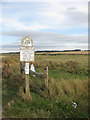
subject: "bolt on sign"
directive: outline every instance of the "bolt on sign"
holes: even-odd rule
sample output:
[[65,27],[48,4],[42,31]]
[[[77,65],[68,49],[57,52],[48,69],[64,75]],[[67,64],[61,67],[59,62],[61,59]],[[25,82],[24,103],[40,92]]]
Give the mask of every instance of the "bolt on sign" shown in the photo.
[[24,61],[29,62],[30,61],[34,61],[34,47],[32,38],[28,36],[24,36],[26,37],[23,37],[21,42],[20,49],[20,61]]

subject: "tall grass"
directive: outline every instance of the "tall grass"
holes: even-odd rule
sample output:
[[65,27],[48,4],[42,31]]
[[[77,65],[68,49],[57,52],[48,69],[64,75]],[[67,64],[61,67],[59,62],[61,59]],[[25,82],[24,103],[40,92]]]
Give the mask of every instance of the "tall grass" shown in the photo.
[[[11,55],[8,55],[2,59],[2,74],[3,80],[2,78],[3,88],[3,117],[12,118],[19,118],[17,117],[26,118],[88,118],[88,67],[87,58],[89,58],[85,55],[73,55],[58,55],[54,56],[44,55],[36,55],[35,58],[36,59],[33,63],[35,67],[37,72],[45,73],[44,72],[44,67],[48,65],[49,71],[49,87],[46,89],[44,85],[44,79],[38,78],[39,77],[34,77],[30,75],[30,90],[32,98],[32,101],[26,100],[25,98],[25,94],[24,90],[25,86],[25,79],[24,72],[21,76],[20,71],[19,55],[13,55],[15,54]],[[72,103],[72,102],[76,102],[77,104],[77,108],[75,109],[73,108]],[[23,67],[24,69],[24,65],[23,63]]]
[[73,79],[73,81],[63,80],[64,81],[57,83],[59,82],[55,82],[55,81],[52,77],[49,81],[49,87],[50,97],[58,98],[57,97],[63,98],[63,94],[64,95],[68,97],[67,101],[71,100],[70,99],[71,97],[73,101],[75,98],[75,96],[78,96],[79,98],[84,96],[85,97],[88,99],[88,91],[87,93],[88,89],[88,80],[83,80],[83,82],[78,79]]

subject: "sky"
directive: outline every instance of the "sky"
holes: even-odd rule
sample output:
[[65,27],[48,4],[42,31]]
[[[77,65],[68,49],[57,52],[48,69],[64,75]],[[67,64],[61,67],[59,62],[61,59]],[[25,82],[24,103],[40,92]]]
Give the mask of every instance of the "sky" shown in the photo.
[[35,48],[35,50],[72,50],[76,49],[87,50],[88,48],[88,0],[43,0],[43,2],[40,0],[1,0],[0,5],[0,53],[3,52],[17,52],[19,51],[19,47],[21,43],[21,39],[25,36],[31,36],[33,40]]

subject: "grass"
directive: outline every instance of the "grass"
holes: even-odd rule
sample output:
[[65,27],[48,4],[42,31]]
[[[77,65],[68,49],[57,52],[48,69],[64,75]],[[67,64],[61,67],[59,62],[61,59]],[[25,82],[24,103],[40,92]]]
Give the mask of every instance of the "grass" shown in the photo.
[[[20,73],[20,66],[19,55],[17,54],[7,54],[6,57],[2,57],[2,78],[3,76],[2,83],[3,87],[2,90],[3,96],[2,94],[3,103],[2,101],[3,111],[3,118],[88,118],[88,67],[88,55],[35,55],[35,62],[33,62],[37,72],[44,73],[44,70],[43,70],[45,66],[48,66],[49,70],[49,88],[47,89],[45,88],[44,83],[44,79],[42,79],[38,77],[37,78],[30,75],[30,88],[32,99],[32,101],[28,100],[25,99],[25,95],[24,90],[25,83],[24,72],[22,76]],[[75,109],[72,105],[73,101],[77,103],[77,108]]]

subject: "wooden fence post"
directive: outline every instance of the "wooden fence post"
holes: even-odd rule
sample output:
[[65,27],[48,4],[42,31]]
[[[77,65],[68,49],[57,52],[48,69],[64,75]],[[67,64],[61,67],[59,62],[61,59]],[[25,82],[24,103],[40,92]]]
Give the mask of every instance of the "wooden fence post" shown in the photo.
[[48,88],[48,67],[49,66],[45,67],[44,72],[45,70],[45,87]]

